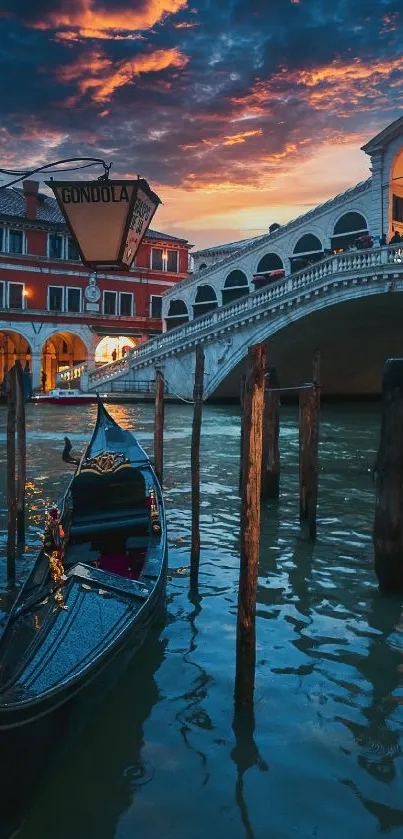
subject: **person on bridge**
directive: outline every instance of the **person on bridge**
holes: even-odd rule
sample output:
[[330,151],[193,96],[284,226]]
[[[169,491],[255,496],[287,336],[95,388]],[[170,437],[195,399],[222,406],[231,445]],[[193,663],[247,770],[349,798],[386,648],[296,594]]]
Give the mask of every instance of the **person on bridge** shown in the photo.
[[396,244],[401,242],[402,240],[401,234],[397,230],[393,232],[393,235],[391,239],[390,240],[389,244]]

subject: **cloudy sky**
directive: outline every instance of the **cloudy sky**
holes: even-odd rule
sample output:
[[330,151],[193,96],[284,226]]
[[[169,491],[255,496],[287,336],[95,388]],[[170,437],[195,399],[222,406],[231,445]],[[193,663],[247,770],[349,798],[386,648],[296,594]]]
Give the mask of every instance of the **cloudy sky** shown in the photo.
[[165,202],[157,213],[153,227],[184,236],[200,246],[262,234],[273,221],[284,222],[368,176],[368,159],[359,146],[402,113],[400,101],[403,93],[403,0],[0,0],[0,165],[19,169],[74,155],[99,156],[113,162],[113,175],[142,174]]

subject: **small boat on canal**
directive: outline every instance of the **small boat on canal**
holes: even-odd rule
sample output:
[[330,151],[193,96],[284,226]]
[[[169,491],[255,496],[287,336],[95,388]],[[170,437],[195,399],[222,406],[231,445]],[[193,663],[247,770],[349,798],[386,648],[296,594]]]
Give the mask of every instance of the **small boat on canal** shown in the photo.
[[94,403],[98,400],[96,394],[84,393],[78,389],[72,389],[55,388],[43,393],[32,396],[32,402],[37,404],[68,405],[81,405]]
[[114,421],[99,400],[95,429],[64,497],[60,510],[48,511],[43,545],[35,564],[10,613],[0,643],[0,741],[3,758],[7,765],[7,782],[0,785],[0,836],[4,835],[6,811],[10,818],[9,827],[20,820],[24,795],[31,796],[41,775],[48,769],[49,757],[76,732],[95,703],[113,684],[158,617],[164,602],[167,560],[166,522],[161,489],[148,457],[131,432],[123,429]]

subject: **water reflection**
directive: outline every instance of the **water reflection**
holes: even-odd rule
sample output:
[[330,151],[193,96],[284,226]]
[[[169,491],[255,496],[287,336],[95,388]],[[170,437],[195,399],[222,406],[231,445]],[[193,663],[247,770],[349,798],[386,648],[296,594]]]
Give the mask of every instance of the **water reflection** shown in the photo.
[[[333,839],[372,839],[389,830],[392,837],[403,835],[401,803],[403,695],[400,682],[402,659],[401,608],[403,600],[378,596],[373,566],[371,534],[374,494],[370,473],[378,438],[378,408],[323,408],[321,429],[318,538],[314,547],[298,540],[298,437],[296,408],[282,408],[280,439],[282,467],[280,500],[262,505],[262,536],[256,624],[257,652],[255,719],[233,719],[237,587],[239,576],[239,410],[230,406],[204,406],[201,446],[201,551],[198,587],[190,587],[190,470],[191,406],[166,405],[164,463],[169,540],[168,618],[162,637],[152,637],[115,694],[103,705],[48,785],[24,830],[23,839],[84,838],[94,834],[104,839],[151,839],[155,836],[198,839],[228,835],[234,839],[300,836]],[[28,456],[30,504],[27,550],[18,565],[20,581],[36,555],[45,505],[62,494],[71,476],[60,461],[64,434],[68,434],[77,450],[84,448],[94,420],[94,406],[62,415],[56,408],[43,413],[28,406]],[[112,407],[117,419],[137,429],[141,444],[152,454],[154,409],[152,405]],[[5,415],[0,408],[0,443],[5,441]],[[0,529],[4,529],[5,503],[0,500]],[[0,564],[0,592],[4,575],[5,563]],[[0,493],[4,489],[0,462]]]
[[255,834],[253,830],[247,804],[245,799],[244,790],[244,776],[247,771],[255,766],[262,772],[267,772],[269,767],[262,758],[254,739],[255,723],[254,712],[242,711],[235,714],[232,725],[236,743],[234,748],[231,753],[231,757],[235,764],[237,769],[237,777],[235,789],[235,798],[247,839],[255,839]]
[[[143,648],[137,654],[125,676],[110,695],[95,712],[94,719],[88,723],[85,730],[67,754],[54,780],[50,780],[24,827],[18,835],[18,839],[26,839],[39,836],[43,839],[70,839],[77,834],[77,824],[80,824],[80,837],[96,836],[100,839],[109,839],[114,835],[121,816],[131,807],[141,787],[153,780],[154,768],[141,757],[144,745],[144,725],[160,696],[155,676],[163,661],[167,642],[159,636],[157,632],[152,632]],[[81,795],[84,778],[85,796]],[[60,797],[62,788],[65,792],[65,798]]]

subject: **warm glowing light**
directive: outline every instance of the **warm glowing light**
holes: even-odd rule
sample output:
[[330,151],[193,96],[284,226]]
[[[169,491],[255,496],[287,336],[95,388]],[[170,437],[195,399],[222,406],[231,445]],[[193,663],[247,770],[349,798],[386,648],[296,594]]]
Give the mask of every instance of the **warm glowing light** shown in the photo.
[[95,362],[99,364],[106,364],[116,360],[121,360],[125,355],[127,351],[133,349],[139,341],[126,336],[105,336],[99,343],[96,349],[95,356]]
[[23,292],[23,296],[27,298],[31,296],[31,291],[25,288],[24,288]]

